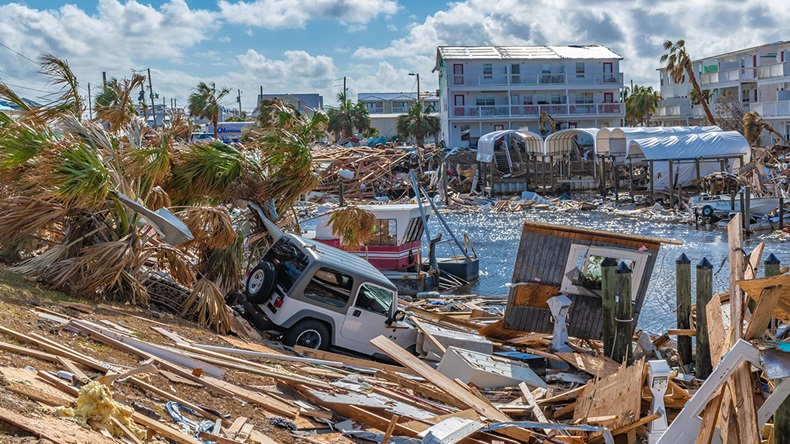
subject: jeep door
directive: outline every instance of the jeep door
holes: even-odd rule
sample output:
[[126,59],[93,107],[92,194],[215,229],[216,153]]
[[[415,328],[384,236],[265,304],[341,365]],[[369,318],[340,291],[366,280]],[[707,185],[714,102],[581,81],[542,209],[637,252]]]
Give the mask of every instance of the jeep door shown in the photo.
[[407,328],[387,326],[386,322],[390,317],[392,304],[396,303],[396,293],[389,289],[370,283],[364,283],[359,286],[354,302],[350,307],[344,321],[341,331],[342,341],[348,345],[337,345],[369,355],[379,351],[370,344],[370,340],[380,335],[384,335],[404,347],[414,344],[414,338],[409,339],[408,335],[399,335],[399,330],[410,330]]

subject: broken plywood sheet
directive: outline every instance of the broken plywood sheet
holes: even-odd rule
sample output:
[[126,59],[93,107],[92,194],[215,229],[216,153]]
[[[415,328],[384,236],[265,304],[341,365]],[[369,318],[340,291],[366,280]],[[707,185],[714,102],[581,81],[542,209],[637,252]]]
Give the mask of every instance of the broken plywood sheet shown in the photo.
[[[445,352],[439,349],[428,336],[432,337],[436,341],[444,348],[453,347],[475,351],[490,355],[493,351],[493,344],[482,335],[453,330],[434,325],[428,322],[420,322],[417,337],[417,352],[421,358],[436,361],[440,361]],[[424,333],[421,329],[425,329]]]
[[53,443],[64,444],[80,444],[84,443],[107,444],[114,444],[118,442],[111,438],[85,428],[72,421],[55,417],[51,415],[42,415],[37,412],[31,412],[25,415],[19,414],[1,407],[0,408],[0,421],[7,422],[17,426]]
[[622,365],[617,373],[610,375],[595,382],[589,382],[582,393],[577,398],[573,419],[583,422],[589,417],[594,417],[612,415],[617,415],[617,419],[609,425],[613,430],[630,424],[638,420],[640,416],[643,382],[644,384],[644,360],[639,360],[632,366]]
[[516,387],[522,381],[533,387],[547,387],[544,381],[533,372],[528,365],[513,361],[499,360],[489,355],[454,347],[450,347],[442,358],[437,370],[450,379],[459,379],[465,383],[471,383],[478,387],[485,388]]
[[590,355],[581,353],[554,353],[561,359],[577,369],[598,377],[602,378],[618,372],[620,366],[613,360],[607,357]]

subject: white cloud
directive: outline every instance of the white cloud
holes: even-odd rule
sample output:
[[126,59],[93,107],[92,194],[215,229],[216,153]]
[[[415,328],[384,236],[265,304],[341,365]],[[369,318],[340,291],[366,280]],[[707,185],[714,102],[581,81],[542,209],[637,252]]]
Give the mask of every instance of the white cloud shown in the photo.
[[300,82],[315,88],[325,87],[333,81],[336,75],[336,69],[332,58],[324,55],[313,56],[304,51],[284,51],[284,59],[276,60],[268,58],[250,48],[246,53],[236,56],[246,75],[260,79],[264,83],[270,83],[272,80],[284,85]]
[[603,0],[585,2],[584,8],[572,7],[576,4],[567,0],[539,0],[528,2],[517,0],[468,0],[450,4],[446,10],[439,11],[408,27],[405,36],[394,40],[384,47],[361,46],[354,51],[354,58],[371,60],[397,59],[409,62],[417,56],[431,61],[422,64],[421,70],[432,66],[437,46],[603,44],[625,57],[621,67],[627,80],[633,78],[637,84],[655,84],[659,81],[655,70],[660,66],[659,57],[663,53],[662,42],[667,39],[674,40],[685,38],[687,49],[693,57],[699,58],[784,39],[784,23],[790,22],[790,8],[768,8],[761,0],[725,1],[700,0],[694,1],[667,0],[659,2]]
[[397,0],[303,0],[298,2],[290,0],[261,0],[232,2],[225,0],[220,0],[218,4],[224,19],[229,23],[249,25],[272,29],[285,28],[302,28],[309,20],[324,19],[334,19],[343,24],[365,24],[380,15],[392,15],[398,11],[399,7]]

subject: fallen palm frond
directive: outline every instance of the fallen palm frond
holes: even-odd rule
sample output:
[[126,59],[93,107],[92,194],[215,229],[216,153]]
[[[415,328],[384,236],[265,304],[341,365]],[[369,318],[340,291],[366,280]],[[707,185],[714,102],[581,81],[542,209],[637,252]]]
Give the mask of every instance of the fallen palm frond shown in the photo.
[[39,276],[42,272],[50,267],[54,264],[66,258],[68,254],[69,247],[66,245],[56,245],[51,248],[31,258],[21,262],[10,268],[10,271],[24,275],[34,277]]
[[8,125],[0,136],[0,144],[3,148],[0,152],[0,170],[8,169],[20,166],[32,159],[42,151],[52,144],[52,142],[56,137],[53,131],[49,128],[30,125],[22,121],[18,121]]
[[154,211],[161,208],[167,208],[171,206],[171,200],[168,193],[158,186],[154,186],[149,192],[145,199],[145,203],[146,207]]
[[190,207],[176,214],[187,226],[193,235],[195,240],[190,241],[190,245],[205,245],[206,248],[227,248],[236,238],[236,234],[229,214],[225,209],[214,207]]
[[237,150],[220,142],[213,142],[209,144],[199,144],[190,146],[189,150],[181,153],[173,162],[168,189],[169,194],[180,203],[192,202],[197,198],[212,197],[216,199],[224,195],[230,186],[239,179],[244,165],[248,160]]
[[194,280],[193,267],[184,253],[180,250],[174,247],[164,243],[159,243],[153,248],[152,256],[156,261],[158,269],[169,274],[176,282],[187,287],[193,286]]
[[195,285],[189,298],[185,301],[181,315],[187,317],[194,317],[200,325],[207,326],[211,328],[218,333],[226,334],[230,329],[231,316],[225,302],[223,294],[217,285],[212,281],[206,278],[201,278]]
[[132,101],[132,92],[141,86],[146,78],[142,75],[133,72],[132,78],[119,81],[115,79],[107,83],[106,89],[102,93],[96,100],[96,115],[95,120],[108,124],[110,131],[115,131],[125,125],[137,114]]
[[12,243],[32,234],[51,226],[66,217],[69,212],[67,208],[57,203],[34,197],[18,196],[5,200],[0,200],[0,244]]
[[244,258],[244,238],[241,233],[237,233],[235,240],[230,245],[225,248],[216,248],[208,250],[204,257],[200,262],[201,266],[201,272],[208,278],[215,282],[224,296],[241,288],[242,275],[243,271],[242,266],[242,262]]
[[349,248],[356,248],[361,246],[371,239],[374,234],[374,230],[377,225],[377,219],[374,213],[355,206],[351,206],[334,211],[330,218],[331,229],[333,236],[339,238],[342,246]]

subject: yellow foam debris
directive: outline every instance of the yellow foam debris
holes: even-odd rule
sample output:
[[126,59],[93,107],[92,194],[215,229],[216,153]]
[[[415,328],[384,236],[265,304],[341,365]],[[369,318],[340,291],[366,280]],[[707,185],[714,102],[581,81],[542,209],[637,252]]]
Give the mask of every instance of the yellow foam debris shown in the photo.
[[115,418],[132,433],[141,439],[145,437],[145,431],[137,427],[132,418],[134,410],[115,401],[109,388],[105,385],[97,381],[92,381],[80,389],[75,408],[66,408],[57,410],[61,415],[74,417],[76,421],[87,427],[88,420],[93,420],[104,426],[113,436],[117,437],[123,434],[121,430],[112,423],[111,418]]

